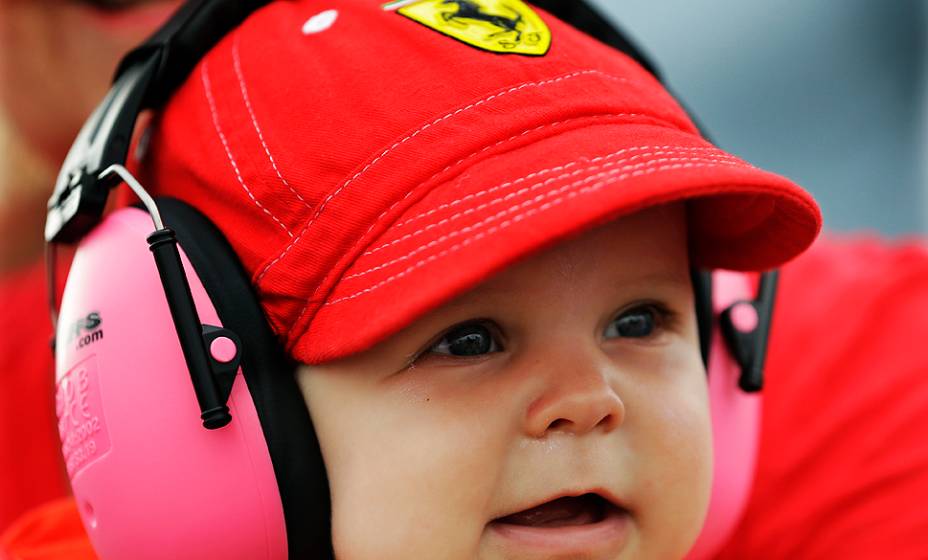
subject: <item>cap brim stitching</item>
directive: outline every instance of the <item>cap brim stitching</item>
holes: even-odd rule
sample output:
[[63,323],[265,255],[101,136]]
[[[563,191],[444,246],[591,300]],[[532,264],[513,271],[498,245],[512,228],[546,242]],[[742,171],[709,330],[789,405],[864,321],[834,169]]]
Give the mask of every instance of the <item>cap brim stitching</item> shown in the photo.
[[[536,209],[528,206],[537,202],[533,199],[515,207],[521,210],[521,206],[529,207],[524,213],[518,214],[500,224],[466,239],[438,253],[421,260],[402,271],[372,286],[353,294],[325,302],[322,306],[329,306],[360,297],[404,276],[408,275],[411,271],[437,259],[445,256],[462,248],[487,235],[506,228],[535,214],[546,211],[568,200],[580,195],[596,191],[604,187],[627,179],[632,177],[646,175],[675,169],[705,167],[716,167],[724,164],[720,162],[711,164],[700,164],[690,163],[669,165],[651,169],[641,170],[622,174],[607,180],[601,181],[593,185],[570,191],[565,195],[540,205]],[[667,193],[663,201],[678,200],[679,196],[671,196],[682,194],[682,189],[673,193]],[[578,181],[565,187],[573,187],[583,181]],[[729,190],[725,192],[735,194]],[[566,190],[564,186],[560,190]]]
[[[509,194],[502,198],[494,198],[489,202],[463,210],[437,222],[433,222],[415,231],[366,251],[362,256],[370,256],[382,250],[417,236],[435,227],[483,209],[489,205],[495,204],[502,200],[532,191],[556,181],[588,172],[594,170],[608,168],[638,159],[647,159],[649,156],[674,153],[669,151],[654,151],[625,158],[599,165],[592,165],[540,181]],[[705,161],[728,160],[742,165],[742,162],[733,156],[715,150],[716,154],[708,154],[702,158],[696,157],[665,158],[649,159],[643,163],[624,166],[618,170],[614,170],[610,173],[619,172],[655,162],[680,161]],[[487,193],[509,188],[525,181],[519,180],[508,182],[477,193],[473,198]],[[561,168],[565,169],[576,166],[582,160],[577,160]],[[454,203],[449,203],[446,207],[450,207]],[[466,196],[458,200],[466,200]],[[411,223],[411,219],[403,223]],[[398,229],[398,225],[391,229]]]
[[[595,170],[605,166],[589,166],[591,167],[576,170],[570,173],[557,176],[494,199],[475,207],[467,209],[452,216],[430,224],[414,232],[400,237],[381,247],[391,246],[410,239],[415,236],[465,216],[479,212],[491,206],[525,194],[531,191],[562,179]],[[670,162],[720,164],[729,163],[733,165],[739,165],[737,161],[726,162],[720,158],[716,160],[708,158],[658,158],[651,160],[621,167],[621,168],[586,176],[578,182],[589,182],[645,166]],[[424,245],[421,245],[409,253],[360,272],[344,277],[343,281],[360,277],[403,261],[422,251],[434,246],[469,230],[472,226],[442,236]],[[557,190],[564,190],[568,187],[576,186],[576,183],[537,195],[532,201],[537,202],[553,194]],[[511,211],[517,207],[511,207],[491,217],[494,220]],[[373,250],[365,255],[374,254]]]

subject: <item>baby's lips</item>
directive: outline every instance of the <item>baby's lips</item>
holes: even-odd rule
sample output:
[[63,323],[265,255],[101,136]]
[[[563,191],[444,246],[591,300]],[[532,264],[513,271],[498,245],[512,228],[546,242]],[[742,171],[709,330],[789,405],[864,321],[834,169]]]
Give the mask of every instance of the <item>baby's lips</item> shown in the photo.
[[491,522],[526,526],[549,527],[586,524],[599,522],[610,512],[626,512],[621,502],[608,492],[594,489],[586,491],[563,492],[553,495],[547,499],[534,501],[528,506],[496,518]]
[[632,525],[632,517],[629,511],[614,501],[595,491],[581,491],[560,494],[535,505],[495,519],[487,526],[495,544],[504,556],[514,555],[523,558],[616,558],[627,545]]
[[609,509],[616,509],[615,505],[597,494],[588,493],[580,496],[567,496],[548,501],[534,507],[494,520],[498,523],[538,527],[553,527],[589,524],[601,521]]

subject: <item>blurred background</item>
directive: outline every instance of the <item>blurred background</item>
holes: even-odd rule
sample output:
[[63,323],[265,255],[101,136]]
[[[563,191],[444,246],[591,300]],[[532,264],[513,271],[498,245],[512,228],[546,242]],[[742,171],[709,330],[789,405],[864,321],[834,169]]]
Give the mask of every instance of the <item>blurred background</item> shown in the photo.
[[870,0],[789,0],[777,3],[718,0],[694,2],[687,0],[591,0],[653,57],[670,85],[722,147],[759,166],[789,176],[814,194],[824,210],[826,229],[842,231],[869,229],[893,236],[928,232],[928,113],[926,90],[928,2],[921,0],[878,2]]

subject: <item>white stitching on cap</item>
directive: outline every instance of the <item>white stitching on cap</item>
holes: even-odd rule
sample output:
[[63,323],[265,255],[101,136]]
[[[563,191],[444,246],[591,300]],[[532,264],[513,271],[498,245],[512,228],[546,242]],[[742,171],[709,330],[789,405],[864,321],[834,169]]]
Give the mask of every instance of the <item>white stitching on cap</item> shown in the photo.
[[[601,168],[611,167],[641,156],[634,156],[600,166],[595,165],[580,169],[541,181],[508,194],[501,198],[496,198],[483,204],[456,215],[456,217],[480,211],[494,204],[500,203],[547,185],[552,182],[582,173],[586,175],[579,182],[588,182],[635,169],[668,162],[683,162],[734,165],[739,163],[732,158],[714,157],[699,158],[695,157],[683,157],[657,158],[590,175],[585,174]],[[414,249],[410,252],[369,269],[347,276],[343,280],[354,279],[385,268],[408,259],[418,253],[441,243],[466,231],[463,229],[450,232]],[[552,192],[541,194],[534,198],[532,202],[539,202],[551,194]],[[440,226],[454,218],[449,218],[431,225],[424,229]],[[497,214],[492,220],[498,219],[501,215]]]
[[[487,151],[531,133],[549,127],[555,127],[576,120],[590,120],[604,118],[649,116],[636,113],[615,113],[611,114],[591,115],[580,116],[544,124],[524,131],[485,147],[478,151],[472,153],[447,166],[442,170],[434,174],[427,180],[420,185],[428,185],[438,177],[467,160]],[[388,214],[398,205],[404,201],[417,190],[409,190],[403,198],[395,202],[372,222],[365,234],[359,237],[346,254],[354,252],[358,245],[366,239],[371,230]],[[300,321],[308,308],[308,302],[301,310],[296,322]],[[321,285],[325,283],[324,280],[314,291],[313,295],[308,301],[312,300]]]
[[242,71],[239,50],[239,35],[236,34],[233,41],[233,64],[243,98],[254,128],[258,136],[262,146],[273,168],[281,182],[302,202],[307,209],[311,209],[310,205],[291,186],[283,177],[265,141],[262,131],[257,122],[255,114],[252,107]]
[[295,246],[324,210],[328,203],[354,181],[360,177],[369,169],[395,149],[429,128],[439,123],[497,98],[530,87],[539,87],[556,83],[565,80],[584,75],[598,74],[605,78],[621,82],[629,82],[626,78],[611,75],[595,69],[577,71],[555,78],[538,82],[527,82],[481,99],[462,108],[457,109],[424,125],[386,149],[378,156],[326,197],[324,201],[318,206],[313,216],[304,226],[300,232],[277,257],[267,264],[258,276],[255,282],[260,282],[270,269],[286,255]]
[[[392,228],[400,228],[410,223],[434,214],[440,211],[457,205],[467,200],[478,198],[490,193],[541,175],[570,168],[579,162],[571,162],[567,164],[536,171],[525,176],[465,196],[440,205],[434,208],[393,225]],[[677,152],[682,151],[720,151],[713,147],[681,147],[669,145],[662,146],[641,146],[623,149],[603,156],[598,156],[587,160],[592,163],[613,158],[628,152],[648,149],[661,150],[673,149]],[[602,115],[605,116],[645,116],[637,113],[621,113],[613,115]],[[364,254],[373,254],[384,247],[377,247]],[[561,121],[553,124],[559,124],[567,121]]]
[[[473,208],[469,208],[455,214],[437,222],[429,224],[419,229],[365,252],[362,256],[368,256],[419,235],[429,230],[495,203],[502,199],[493,199],[493,201]],[[586,171],[613,166],[625,162],[657,155],[679,153],[676,151],[657,150],[652,152],[647,152],[600,165],[593,165],[556,176],[539,183],[535,183],[530,189]],[[474,197],[491,192],[510,187],[530,179],[555,171],[566,170],[579,164],[579,160],[563,165],[534,172],[525,176],[490,188],[475,194]],[[591,162],[602,161],[628,152],[647,147],[622,149],[610,154],[589,160]],[[706,158],[716,158],[737,161],[735,157],[724,153],[706,154]],[[503,200],[515,195],[507,195]],[[691,151],[700,151],[697,147]],[[468,199],[465,195],[461,200]],[[702,150],[709,151],[709,147]],[[453,201],[450,205],[460,201]]]
[[[446,172],[462,163],[487,151],[531,133],[550,127],[555,127],[570,121],[586,119],[590,120],[603,118],[626,117],[630,116],[635,117],[643,115],[636,113],[615,113],[598,115],[575,117],[541,125],[522,132],[483,148],[466,156],[447,166],[424,181],[419,185],[427,185]],[[380,214],[371,224],[365,234],[359,237],[357,241],[347,252],[353,252],[357,245],[363,241],[374,227],[388,214],[396,207],[417,191],[413,188],[402,199],[398,200]],[[404,224],[412,221],[416,218],[405,221]]]
[[[573,120],[609,118],[622,117],[643,117],[650,118],[650,116],[639,113],[611,113],[607,114],[576,117],[542,125],[528,130],[491,145],[485,147],[479,151],[460,159],[432,177],[429,181],[466,161],[466,160],[479,155],[484,152],[492,149],[528,134],[542,129],[548,127],[554,127]],[[459,203],[471,197],[481,196],[504,186],[506,184],[466,196],[462,198],[439,206],[426,212],[419,214],[401,222],[394,224],[392,228],[398,228],[417,220]]]
[[[514,217],[462,241],[436,254],[418,261],[404,270],[372,286],[350,295],[327,302],[323,306],[329,306],[359,297],[383,286],[408,274],[412,271],[470,244],[477,240],[510,226],[531,215],[545,211],[583,193],[592,192],[610,184],[632,177],[651,174],[666,170],[683,168],[712,167],[718,165],[742,166],[734,163],[720,163],[704,164],[694,163],[676,164],[643,170],[639,170],[625,174],[570,192],[563,196],[543,204],[537,208],[529,208],[526,212],[512,216]],[[527,206],[535,200],[533,199],[515,206],[507,211],[522,206]],[[563,190],[572,187],[582,181],[577,182],[554,190]]]
[[229,147],[225,136],[219,124],[218,114],[212,92],[211,83],[208,76],[207,63],[204,61],[201,66],[201,78],[212,116],[214,127],[221,141],[238,181],[249,197],[254,203],[277,223],[293,239],[293,235],[289,230],[282,222],[256,199],[245,183]]

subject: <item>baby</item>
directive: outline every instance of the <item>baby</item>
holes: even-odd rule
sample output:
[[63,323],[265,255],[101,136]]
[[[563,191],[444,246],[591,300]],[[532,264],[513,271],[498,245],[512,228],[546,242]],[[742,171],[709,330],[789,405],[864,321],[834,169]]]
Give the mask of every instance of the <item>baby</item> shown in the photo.
[[512,265],[473,289],[427,313],[373,348],[333,362],[301,368],[299,376],[326,461],[333,500],[333,538],[338,558],[680,558],[699,532],[708,502],[712,453],[705,374],[700,356],[688,264],[684,207],[678,204],[640,211]]
[[382,5],[366,0],[271,2],[222,39],[157,115],[138,174],[146,188],[194,206],[218,226],[240,259],[272,329],[291,358],[321,448],[331,501],[331,544],[336,557],[346,559],[408,559],[681,558],[701,532],[713,471],[709,407],[690,277],[693,267],[767,270],[799,254],[816,236],[821,218],[809,195],[784,178],[760,170],[708,144],[670,95],[638,63],[520,1],[403,0]]

